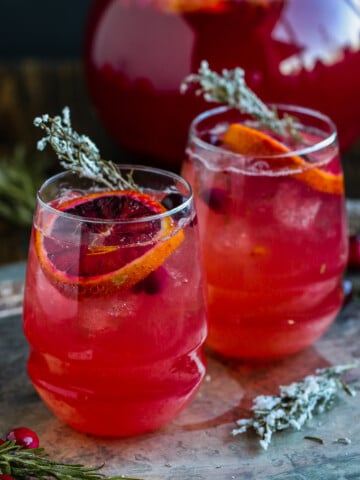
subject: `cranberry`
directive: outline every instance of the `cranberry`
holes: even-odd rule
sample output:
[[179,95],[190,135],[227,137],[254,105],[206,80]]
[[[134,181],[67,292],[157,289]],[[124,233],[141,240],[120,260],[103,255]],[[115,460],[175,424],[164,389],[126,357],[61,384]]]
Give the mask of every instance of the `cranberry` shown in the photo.
[[14,477],[8,474],[0,474],[0,480],[15,480]]
[[360,234],[355,234],[357,235],[351,235],[349,238],[349,253],[348,266],[353,269],[360,269]]
[[215,134],[210,132],[206,132],[201,136],[201,140],[214,146],[219,147],[222,145],[222,142],[219,137]]
[[15,441],[19,445],[26,449],[33,448],[39,448],[39,441],[38,437],[34,431],[28,428],[24,427],[19,427],[7,432],[6,439],[10,441]]
[[198,221],[197,215],[195,214],[192,220],[189,225],[191,226],[189,227],[193,227],[197,225]]
[[167,195],[163,198],[161,202],[163,206],[169,210],[170,210],[177,207],[181,205],[186,201],[186,197],[185,197],[179,193],[174,192]]
[[134,291],[137,293],[143,292],[150,295],[154,295],[162,292],[165,288],[169,275],[166,269],[162,266],[157,269],[149,274],[146,278],[139,282],[134,286]]
[[[167,195],[162,199],[161,203],[166,209],[171,210],[182,205],[185,203],[188,198],[179,193],[174,192]],[[178,212],[175,213],[171,216],[177,221],[181,220],[180,219],[188,216],[190,212],[190,205],[185,206],[187,207],[180,208]]]
[[216,187],[205,189],[200,195],[204,202],[214,211],[218,213],[226,213],[229,205],[229,197],[227,192],[223,189]]

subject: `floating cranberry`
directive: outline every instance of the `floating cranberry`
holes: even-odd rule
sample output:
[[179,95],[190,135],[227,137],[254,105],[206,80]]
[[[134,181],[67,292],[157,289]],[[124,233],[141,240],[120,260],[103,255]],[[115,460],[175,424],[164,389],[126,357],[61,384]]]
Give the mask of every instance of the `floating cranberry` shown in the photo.
[[349,253],[348,266],[353,269],[360,269],[360,234],[355,234],[357,235],[351,235],[349,239]]
[[227,192],[223,189],[216,187],[205,189],[200,195],[204,202],[214,211],[218,213],[226,213],[229,205],[229,197]]
[[163,198],[161,202],[163,206],[169,210],[173,209],[181,205],[186,201],[186,197],[185,197],[179,193],[174,192],[167,195]]
[[166,269],[162,266],[152,272],[144,279],[134,286],[134,291],[137,293],[143,292],[150,295],[154,295],[160,293],[165,289],[168,279],[169,275]]
[[32,430],[28,428],[24,427],[19,427],[7,432],[6,439],[10,441],[14,441],[25,449],[34,448],[39,448],[39,440],[37,434]]
[[[185,203],[187,199],[186,197],[179,193],[174,192],[167,195],[163,198],[161,202],[163,206],[169,210],[176,209],[174,208],[179,207]],[[181,208],[177,212],[173,213],[172,218],[178,222],[181,218],[188,217],[190,212],[190,204]]]
[[222,146],[222,142],[218,136],[213,133],[209,132],[205,132],[201,137],[201,139],[205,142],[217,147],[218,147]]
[[198,221],[197,215],[195,214],[189,225],[191,226],[189,227],[193,227],[197,225]]

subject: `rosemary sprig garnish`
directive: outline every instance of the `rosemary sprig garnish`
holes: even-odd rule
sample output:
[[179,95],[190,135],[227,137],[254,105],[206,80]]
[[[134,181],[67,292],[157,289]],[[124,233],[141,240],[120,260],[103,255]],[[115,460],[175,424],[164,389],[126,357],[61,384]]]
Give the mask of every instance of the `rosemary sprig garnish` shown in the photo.
[[99,472],[102,466],[94,467],[86,467],[80,464],[73,464],[59,463],[49,458],[43,448],[24,449],[13,441],[7,441],[0,445],[0,473],[10,475],[17,479],[45,479],[54,478],[58,480],[141,480],[123,476],[107,477]]
[[207,61],[203,60],[197,74],[192,74],[185,78],[180,87],[182,93],[186,92],[194,83],[197,87],[195,91],[195,95],[202,95],[206,101],[222,103],[238,109],[244,114],[248,114],[258,120],[261,126],[269,129],[278,134],[298,138],[299,136],[294,124],[294,118],[289,115],[285,115],[280,119],[275,109],[269,108],[247,85],[245,79],[245,71],[239,67],[232,70],[223,69],[221,75],[211,70]]
[[102,159],[97,146],[85,135],[81,135],[72,129],[69,108],[65,107],[62,112],[62,116],[49,117],[48,113],[34,119],[34,125],[41,128],[46,132],[46,136],[37,142],[37,149],[43,151],[48,143],[55,152],[63,167],[76,173],[83,177],[88,178],[104,185],[111,190],[124,189],[139,190],[138,186],[134,183],[131,172],[124,178],[113,162]]
[[314,413],[321,413],[329,409],[333,405],[336,395],[337,390],[342,389],[349,395],[355,396],[355,392],[341,379],[342,375],[349,370],[358,366],[354,364],[349,365],[337,366],[316,370],[317,375],[311,375],[307,376],[300,382],[280,387],[280,394],[277,396],[267,396],[261,395],[255,398],[253,403],[252,410],[254,414],[252,418],[240,419],[235,422],[240,427],[232,430],[232,435],[237,435],[252,429],[260,436],[260,445],[266,450],[270,444],[273,433],[290,428],[294,428],[300,430],[305,423],[312,418]]

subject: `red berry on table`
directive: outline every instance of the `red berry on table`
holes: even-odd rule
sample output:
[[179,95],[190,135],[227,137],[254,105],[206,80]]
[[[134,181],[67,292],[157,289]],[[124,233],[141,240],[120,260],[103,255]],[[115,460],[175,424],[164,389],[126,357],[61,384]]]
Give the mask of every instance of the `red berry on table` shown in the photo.
[[16,444],[21,445],[24,449],[35,448],[39,448],[39,440],[37,434],[32,430],[28,428],[24,427],[19,427],[7,432],[6,439],[10,441],[14,441],[15,439]]

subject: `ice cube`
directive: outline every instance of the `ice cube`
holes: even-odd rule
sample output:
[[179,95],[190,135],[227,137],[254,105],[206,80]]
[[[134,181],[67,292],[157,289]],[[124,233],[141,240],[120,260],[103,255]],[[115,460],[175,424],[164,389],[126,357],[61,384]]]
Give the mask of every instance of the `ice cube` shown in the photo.
[[296,188],[298,187],[294,181],[283,181],[280,185],[273,201],[274,203],[273,210],[274,216],[278,222],[288,228],[298,230],[303,230],[311,228],[314,223],[321,206],[321,200],[316,192],[307,192],[305,196],[303,188]]

